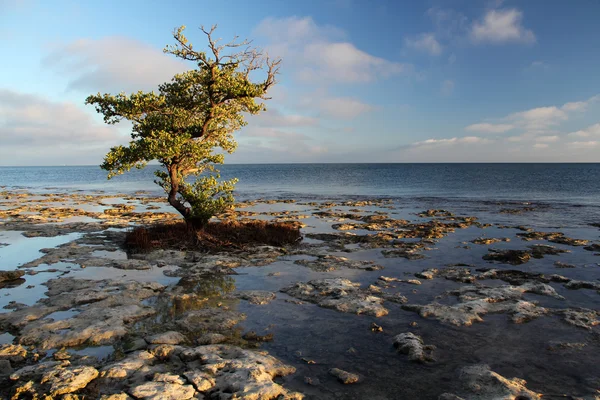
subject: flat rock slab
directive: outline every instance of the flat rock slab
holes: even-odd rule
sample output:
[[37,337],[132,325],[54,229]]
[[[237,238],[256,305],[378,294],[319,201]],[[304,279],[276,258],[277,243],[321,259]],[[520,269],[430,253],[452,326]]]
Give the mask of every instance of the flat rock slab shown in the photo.
[[50,371],[43,376],[41,382],[42,384],[46,383],[50,385],[50,396],[56,396],[64,394],[72,393],[87,386],[91,381],[98,377],[99,373],[96,369],[90,366],[81,366],[77,367],[57,368]]
[[525,387],[526,381],[518,378],[508,379],[490,370],[489,366],[484,364],[480,364],[462,368],[460,372],[459,377],[465,392],[458,395],[446,393],[441,395],[438,399],[445,400],[455,400],[459,399],[480,400],[511,400],[515,399],[530,400],[537,400],[542,399],[542,394],[531,391]]
[[238,297],[249,302],[249,303],[257,305],[263,305],[268,304],[276,298],[276,294],[272,292],[257,290],[248,290],[239,292]]
[[16,280],[20,278],[25,275],[25,272],[21,270],[16,270],[14,271],[0,271],[0,282],[3,282]]
[[380,317],[388,314],[388,310],[382,306],[384,299],[371,294],[371,292],[360,288],[360,284],[352,282],[346,279],[338,278],[329,278],[327,279],[315,280],[305,283],[299,282],[282,289],[281,291],[293,297],[313,303],[325,308],[330,308],[342,312],[348,313],[372,315],[376,317]]
[[184,335],[179,332],[175,331],[169,331],[163,333],[157,334],[146,338],[146,341],[151,344],[168,344],[175,345],[183,343],[187,341],[187,339]]

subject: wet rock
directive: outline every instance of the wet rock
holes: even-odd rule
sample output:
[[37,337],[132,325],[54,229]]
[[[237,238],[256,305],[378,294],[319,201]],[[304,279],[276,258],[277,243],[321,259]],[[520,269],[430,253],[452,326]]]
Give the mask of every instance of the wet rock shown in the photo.
[[562,315],[565,322],[572,325],[586,329],[591,330],[595,326],[600,325],[600,313],[594,310],[582,308],[578,309],[573,309],[557,310],[556,313]]
[[529,252],[522,250],[511,250],[489,249],[490,252],[482,257],[484,260],[491,261],[497,261],[514,265],[519,265],[528,262],[532,256]]
[[366,290],[360,289],[360,284],[352,282],[346,279],[338,278],[329,278],[327,279],[315,280],[304,283],[299,282],[282,289],[281,291],[293,297],[314,303],[322,307],[335,309],[341,312],[372,315],[378,317],[388,314],[388,310],[382,306],[384,299],[372,295]]
[[452,217],[454,214],[449,211],[441,209],[429,209],[427,210],[422,212],[418,214],[418,216],[423,217]]
[[585,289],[600,290],[600,282],[585,281],[577,280],[569,280],[568,282],[563,285],[567,288],[575,290],[578,289]]
[[[525,387],[526,381],[518,378],[508,379],[490,370],[489,366],[481,364],[461,368],[459,377],[464,389],[464,394],[460,393],[463,398],[474,400],[504,399],[509,400],[517,399],[522,400],[537,400],[542,398],[542,395],[529,390]],[[444,397],[444,399],[450,399],[453,397]]]
[[586,240],[575,239],[567,237],[561,232],[544,232],[530,231],[532,232],[518,233],[517,232],[517,236],[519,236],[524,240],[528,241],[535,240],[546,240],[550,242],[567,245],[574,246],[584,246],[590,242]]
[[586,343],[561,342],[550,342],[548,346],[548,350],[552,351],[567,350],[580,350],[586,347]]
[[572,264],[565,263],[560,261],[556,261],[554,264],[555,267],[560,268],[576,268],[576,266]]
[[423,284],[419,280],[415,279],[408,279],[408,280],[392,277],[380,276],[378,279],[381,281],[388,283],[391,282],[395,282],[406,283],[415,285],[419,285]]
[[305,266],[317,271],[325,272],[337,270],[341,268],[359,269],[368,270],[376,270],[383,269],[383,267],[375,264],[373,261],[363,261],[351,260],[345,257],[329,255],[318,255],[316,260],[297,260],[293,263]]
[[483,322],[482,316],[489,313],[509,313],[514,323],[522,323],[541,316],[547,314],[548,310],[521,299],[523,293],[534,293],[562,299],[551,286],[537,282],[530,282],[523,285],[515,286],[510,285],[491,288],[486,287],[466,286],[449,293],[458,296],[459,303],[453,305],[441,304],[436,302],[425,305],[408,304],[402,305],[403,309],[417,312],[424,318],[433,317],[445,323],[459,326],[464,325],[468,326],[475,322]]
[[46,383],[50,385],[50,396],[55,396],[74,392],[85,387],[98,376],[98,372],[95,368],[88,366],[80,366],[78,367],[62,367],[54,369],[48,372],[42,377],[41,381],[42,385]]
[[226,400],[224,399],[241,398],[251,400],[274,399],[280,398],[301,400],[303,396],[299,393],[289,391],[272,380],[278,376],[285,376],[295,372],[295,368],[284,364],[267,354],[225,345],[208,345],[186,350],[181,354],[181,358],[189,365],[193,365],[196,359],[199,363],[197,369],[208,374],[214,378],[215,386],[210,390],[211,398]]
[[359,377],[357,374],[351,373],[337,368],[333,368],[329,370],[329,374],[337,378],[339,382],[340,382],[344,384],[350,384],[355,383],[359,381]]
[[216,344],[220,344],[225,342],[227,341],[227,337],[225,335],[217,333],[207,333],[202,335],[196,340],[197,344],[202,345]]
[[531,250],[532,257],[537,258],[542,258],[546,255],[558,255],[564,253],[569,253],[570,251],[557,248],[554,246],[539,244],[538,245],[528,246]]
[[254,331],[249,331],[242,336],[242,339],[253,342],[268,342],[273,341],[273,339],[274,335],[271,333],[263,335],[259,335]]
[[439,271],[437,270],[439,269],[431,268],[429,269],[423,270],[422,272],[416,273],[415,274],[416,277],[429,280],[434,278]]
[[584,247],[584,249],[589,251],[600,252],[600,244],[596,243],[594,243],[588,246]]
[[414,248],[409,248],[386,250],[382,250],[383,256],[387,258],[405,258],[409,260],[416,260],[423,259],[426,257],[422,254],[416,252],[421,247],[416,247]]
[[135,387],[130,390],[130,394],[137,399],[160,400],[184,400],[193,398],[195,391],[194,387],[191,385],[185,385],[162,382],[153,382],[155,381],[142,384]]
[[487,245],[499,242],[509,242],[511,238],[492,238],[480,237],[471,241],[471,243],[482,245]]
[[146,341],[151,344],[166,344],[175,345],[183,343],[187,341],[187,339],[184,335],[179,332],[175,331],[170,331],[151,336],[146,338]]
[[239,292],[238,296],[242,299],[247,300],[249,303],[257,305],[264,305],[269,303],[276,298],[275,293],[266,291],[256,290],[248,290]]
[[25,275],[25,272],[21,270],[15,270],[13,271],[0,271],[0,282],[14,281],[20,278],[24,275]]
[[[20,330],[19,343],[26,345],[35,345],[42,349],[76,346],[84,344],[97,345],[111,343],[127,334],[129,324],[156,313],[152,307],[139,305],[141,300],[159,294],[165,287],[155,283],[84,280],[69,278],[61,278],[48,281],[46,285],[49,289],[47,293],[48,297],[40,300],[34,306],[6,314],[0,314],[0,325]],[[64,320],[41,319],[52,312],[70,310],[76,307],[80,312]]]
[[7,344],[3,344],[5,345],[0,345],[0,360],[7,360],[13,363],[18,363],[22,362],[26,359],[28,352],[23,346],[19,345]]
[[245,314],[235,311],[216,308],[203,308],[205,309],[194,310],[184,313],[180,319],[176,320],[177,326],[184,331],[193,332],[207,331],[217,333],[227,333],[242,320],[246,318]]
[[410,361],[419,362],[434,361],[430,353],[436,347],[425,345],[422,338],[410,332],[396,335],[394,338],[394,345],[402,354],[407,354]]
[[387,301],[393,302],[396,303],[403,304],[408,302],[408,299],[404,296],[399,293],[383,293],[381,296]]

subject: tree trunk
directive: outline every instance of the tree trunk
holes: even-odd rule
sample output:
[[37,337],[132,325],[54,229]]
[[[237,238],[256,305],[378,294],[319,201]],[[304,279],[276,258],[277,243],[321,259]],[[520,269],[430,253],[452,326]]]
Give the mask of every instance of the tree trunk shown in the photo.
[[197,231],[201,230],[206,226],[207,222],[205,218],[195,217],[188,217],[185,219],[189,231]]
[[191,210],[182,203],[177,197],[179,186],[179,179],[176,166],[172,165],[168,167],[168,169],[171,188],[168,195],[168,203],[172,206],[187,220],[190,214]]

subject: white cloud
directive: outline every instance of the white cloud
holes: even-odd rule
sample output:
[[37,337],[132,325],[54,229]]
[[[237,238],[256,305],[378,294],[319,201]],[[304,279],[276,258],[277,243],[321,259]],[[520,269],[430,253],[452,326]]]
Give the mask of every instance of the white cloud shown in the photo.
[[517,42],[529,44],[536,42],[535,34],[530,30],[523,27],[522,22],[523,16],[522,12],[516,9],[504,9],[500,10],[492,9],[487,12],[481,21],[477,21],[473,23],[470,33],[472,40],[477,43],[487,42],[496,44],[510,42]]
[[576,142],[572,142],[568,143],[568,146],[578,149],[585,149],[594,148],[600,145],[600,141],[574,141]]
[[545,143],[537,143],[532,146],[536,149],[545,149],[549,147],[549,145]]
[[600,123],[599,123],[592,125],[585,129],[569,133],[569,136],[574,137],[580,137],[584,138],[595,137],[600,137]]
[[478,124],[473,124],[466,127],[465,130],[470,132],[491,133],[503,133],[513,129],[515,127],[511,124],[502,124],[480,123],[476,123]]
[[442,146],[462,144],[490,143],[492,140],[475,136],[468,136],[466,137],[455,137],[447,139],[437,139],[433,138],[418,142],[416,142],[411,145],[412,147],[435,146]]
[[335,83],[362,83],[369,82],[399,74],[410,70],[410,66],[372,55],[355,47],[352,43],[342,40],[343,32],[330,26],[319,26],[309,17],[291,17],[282,19],[268,18],[260,22],[254,33],[267,39],[267,48],[270,53],[284,58],[285,68],[295,71],[298,78],[306,82]]
[[544,136],[539,136],[534,139],[538,142],[545,143],[549,143],[556,142],[559,140],[559,136],[557,135],[548,135]]
[[124,37],[106,37],[99,39],[80,39],[54,49],[43,61],[44,65],[53,69],[64,75],[69,79],[67,90],[78,90],[86,92],[131,92],[141,90],[156,90],[158,85],[170,80],[174,74],[187,70],[193,66],[177,59],[173,56],[165,54],[161,50],[140,41]]
[[437,55],[441,54],[442,50],[442,46],[435,37],[435,33],[424,33],[413,37],[405,38],[405,46],[421,51],[426,52],[432,55]]
[[517,112],[509,115],[508,120],[514,121],[514,123],[525,128],[526,129],[532,131],[537,131],[547,129],[548,127],[558,125],[559,123],[568,119],[568,115],[566,111],[555,106],[548,107],[540,107],[521,112]]
[[122,137],[115,126],[110,126],[94,121],[92,114],[69,102],[54,102],[39,96],[6,90],[0,90],[0,153],[0,163],[7,165],[33,165],[100,162],[103,156],[110,147],[121,142],[126,138]]

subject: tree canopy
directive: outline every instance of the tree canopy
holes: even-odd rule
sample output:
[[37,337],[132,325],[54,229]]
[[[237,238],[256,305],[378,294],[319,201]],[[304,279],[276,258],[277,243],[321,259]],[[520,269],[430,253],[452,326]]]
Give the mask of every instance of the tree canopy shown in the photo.
[[[224,159],[223,152],[233,153],[237,146],[233,133],[246,125],[245,115],[255,115],[265,110],[264,101],[268,99],[267,92],[275,84],[281,60],[271,58],[246,40],[240,42],[236,36],[231,42],[224,43],[214,38],[215,26],[208,30],[200,28],[208,40],[207,51],[196,50],[184,35],[185,25],[173,31],[174,45],[165,47],[164,52],[195,64],[196,68],[176,75],[169,81],[158,86],[158,92],[146,92],[90,95],[86,100],[86,104],[93,104],[98,112],[104,115],[104,121],[108,124],[115,124],[125,119],[132,122],[131,140],[127,146],[114,146],[107,155],[101,167],[108,172],[108,178],[124,173],[134,167],[143,169],[149,161],[157,160],[164,168],[155,172],[156,181],[167,193],[169,203],[195,226],[202,226],[215,214],[230,206],[233,202],[232,192],[236,180],[220,182],[215,164],[222,164]],[[263,74],[263,78],[253,82],[254,78]]]

